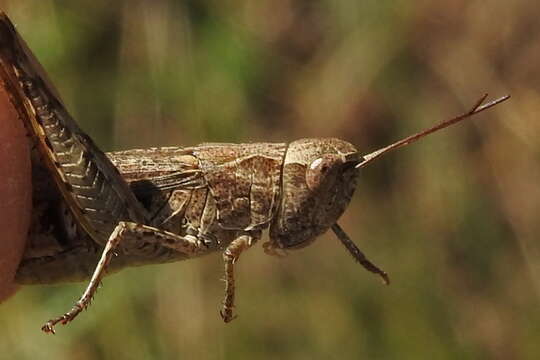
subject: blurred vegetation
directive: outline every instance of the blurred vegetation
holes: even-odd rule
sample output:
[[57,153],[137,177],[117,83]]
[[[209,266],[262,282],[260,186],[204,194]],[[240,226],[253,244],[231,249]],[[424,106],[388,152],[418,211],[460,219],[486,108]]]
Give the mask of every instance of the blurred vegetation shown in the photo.
[[206,141],[234,142],[287,141],[302,137],[341,137],[368,151],[470,107],[484,91],[494,96],[512,93],[510,102],[369,166],[352,204],[340,222],[371,259],[390,273],[393,283],[387,288],[353,261],[330,233],[312,245],[283,259],[267,257],[258,246],[244,255],[238,265],[238,319],[225,326],[217,313],[222,299],[222,260],[218,254],[194,261],[126,270],[106,279],[91,308],[68,327],[59,327],[57,336],[45,336],[38,329],[45,320],[70,308],[85,284],[25,288],[0,307],[0,346],[6,359],[252,359],[538,359],[540,352],[540,246],[538,242],[540,200],[540,124],[536,118],[540,111],[540,28],[536,3],[528,1],[354,1],[350,0],[168,1],[88,1],[14,0],[1,2],[64,97],[71,112],[99,145],[108,150],[163,145],[191,145]]

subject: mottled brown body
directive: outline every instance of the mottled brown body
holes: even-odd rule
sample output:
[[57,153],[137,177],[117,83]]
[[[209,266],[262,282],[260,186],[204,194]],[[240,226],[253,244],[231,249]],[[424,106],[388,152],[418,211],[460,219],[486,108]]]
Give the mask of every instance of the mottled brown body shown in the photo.
[[234,266],[240,255],[260,239],[263,230],[270,228],[270,241],[264,244],[265,251],[271,255],[283,250],[300,248],[308,245],[331,228],[355,259],[368,270],[381,276],[388,283],[387,274],[368,261],[337,223],[350,201],[356,187],[360,167],[388,150],[405,145],[425,135],[491,107],[505,98],[480,106],[485,97],[469,112],[362,158],[352,144],[338,139],[302,139],[291,143],[209,144],[183,148],[177,147],[140,149],[104,154],[78,126],[66,110],[56,92],[7,17],[0,13],[0,77],[28,131],[32,152],[34,197],[34,210],[27,251],[17,274],[17,281],[23,284],[43,284],[90,279],[88,287],[69,312],[46,323],[42,329],[53,334],[56,323],[66,324],[88,306],[100,282],[106,274],[131,266],[162,263],[193,258],[218,251],[222,252],[225,268],[225,297],[221,314],[225,322],[232,320],[235,295]]
[[[285,150],[285,144],[202,144],[201,146],[189,148],[159,148],[124,151],[107,154],[149,214],[149,225],[184,236],[191,236],[204,243],[209,253],[224,248],[232,241],[238,231],[264,230],[275,215],[278,202],[281,165]],[[46,191],[41,190],[38,194],[49,194],[47,199],[35,198],[34,218],[25,259],[19,268],[18,281],[22,283],[49,283],[84,280],[90,278],[102,249],[80,227],[67,211],[57,211],[66,207],[60,194],[51,187]],[[127,266],[151,263],[160,263],[191,258],[192,254],[170,254],[166,257],[153,256],[143,259],[119,252],[119,256],[110,263],[110,272]],[[81,253],[90,258],[88,262],[82,261]],[[49,229],[41,228],[46,223]],[[200,170],[206,168],[207,174]],[[229,175],[220,175],[225,171]],[[216,156],[219,151],[223,156]]]

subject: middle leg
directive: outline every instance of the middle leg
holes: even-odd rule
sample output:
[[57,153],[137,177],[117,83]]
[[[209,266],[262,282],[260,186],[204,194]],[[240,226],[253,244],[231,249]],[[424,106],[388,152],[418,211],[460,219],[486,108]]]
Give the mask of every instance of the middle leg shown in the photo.
[[233,312],[235,297],[235,289],[234,266],[241,253],[251,247],[261,236],[261,231],[241,235],[231,242],[227,247],[223,253],[223,259],[225,263],[225,296],[220,314],[223,320],[227,323],[235,319],[236,317]]

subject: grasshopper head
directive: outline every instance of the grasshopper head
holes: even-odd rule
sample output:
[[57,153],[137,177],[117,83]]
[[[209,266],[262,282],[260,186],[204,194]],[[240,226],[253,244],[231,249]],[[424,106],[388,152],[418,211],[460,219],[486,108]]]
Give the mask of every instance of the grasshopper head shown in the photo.
[[484,94],[469,111],[393,143],[368,154],[360,156],[354,146],[344,141],[336,139],[304,139],[291,143],[285,156],[282,174],[282,193],[278,211],[270,226],[270,241],[264,245],[268,254],[276,254],[275,249],[293,249],[305,247],[330,228],[353,257],[366,269],[381,276],[386,284],[390,283],[387,274],[369,261],[336,222],[348,205],[355,189],[360,168],[392,150],[408,145],[430,134],[459,122],[509,99],[508,95],[486,103],[487,94]]
[[310,244],[315,238],[328,230],[342,214],[348,205],[356,187],[358,171],[354,166],[359,163],[359,156],[357,150],[350,143],[337,139],[304,139],[296,141],[290,144],[284,160],[282,176],[282,188],[281,201],[278,212],[271,225],[270,229],[271,247],[286,249],[302,248]]
[[[484,104],[486,93],[469,111],[458,116],[444,121],[434,126],[400,140],[366,155],[360,156],[357,150],[350,143],[337,139],[303,139],[291,143],[285,156],[282,174],[282,187],[281,202],[270,228],[270,242],[266,248],[292,249],[306,247],[318,236],[325,232],[331,227],[337,234],[342,232],[336,222],[348,205],[356,187],[359,169],[379,157],[390,151],[410,144],[425,136],[459,122],[508,99],[508,95]],[[339,238],[348,246],[352,246],[349,240],[344,241],[346,236],[344,232]]]

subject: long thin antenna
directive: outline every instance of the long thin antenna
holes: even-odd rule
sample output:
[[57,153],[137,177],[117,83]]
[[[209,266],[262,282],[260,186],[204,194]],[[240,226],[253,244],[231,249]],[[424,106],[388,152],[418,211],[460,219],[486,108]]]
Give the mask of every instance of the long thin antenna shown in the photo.
[[510,94],[482,105],[482,104],[487,98],[488,94],[486,94],[481,97],[469,111],[454,118],[441,122],[433,127],[420,132],[405,138],[385,147],[363,156],[363,160],[354,167],[359,168],[363,167],[378,157],[394,149],[411,144],[416,141],[425,136],[463,120],[492,107],[510,98]]

